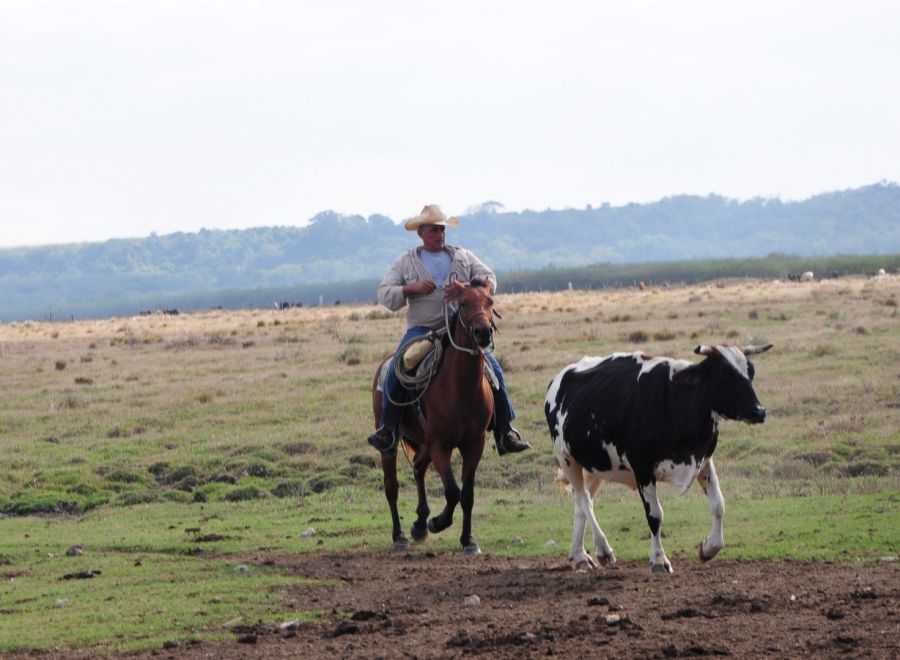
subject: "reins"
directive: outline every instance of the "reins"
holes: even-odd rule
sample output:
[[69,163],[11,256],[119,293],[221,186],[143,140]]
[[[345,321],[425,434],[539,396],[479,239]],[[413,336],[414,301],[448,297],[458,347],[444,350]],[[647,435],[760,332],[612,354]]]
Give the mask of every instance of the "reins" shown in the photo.
[[[483,355],[487,349],[477,348],[477,342],[474,349],[457,345],[453,338],[453,333],[449,325],[449,306],[445,301],[444,308],[445,326],[450,343],[456,350],[472,355]],[[463,319],[461,314],[458,314],[457,321],[468,335],[472,337],[471,325],[466,323]],[[486,312],[480,311],[472,315],[469,320],[479,315],[487,316]],[[490,348],[493,348],[493,339],[492,339]]]

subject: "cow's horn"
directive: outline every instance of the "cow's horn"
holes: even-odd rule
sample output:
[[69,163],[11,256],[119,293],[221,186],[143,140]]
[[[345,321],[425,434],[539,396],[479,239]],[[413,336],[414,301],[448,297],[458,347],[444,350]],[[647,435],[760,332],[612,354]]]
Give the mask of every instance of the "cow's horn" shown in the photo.
[[706,356],[712,355],[715,351],[714,347],[703,345],[697,345],[694,349],[695,354],[702,355],[708,355]]
[[767,344],[762,346],[754,346],[750,345],[743,348],[742,350],[745,355],[749,355],[761,353],[765,352],[772,348],[774,344]]

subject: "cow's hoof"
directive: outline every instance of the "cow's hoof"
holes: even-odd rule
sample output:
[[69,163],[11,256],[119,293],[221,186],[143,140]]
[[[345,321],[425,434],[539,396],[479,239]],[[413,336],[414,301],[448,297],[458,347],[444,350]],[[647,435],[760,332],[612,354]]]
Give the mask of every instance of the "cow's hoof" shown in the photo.
[[463,554],[467,556],[474,556],[482,554],[480,548],[478,544],[473,542],[468,545],[464,546],[463,550]]
[[405,536],[401,536],[394,541],[392,548],[395,551],[406,551],[410,549],[410,544],[408,539]]
[[414,523],[411,527],[410,534],[414,542],[419,543],[423,541],[427,538],[428,534],[428,529],[426,524],[420,525],[418,523]]
[[668,562],[664,564],[653,564],[651,567],[652,573],[656,574],[657,573],[672,573],[673,571],[671,566]]

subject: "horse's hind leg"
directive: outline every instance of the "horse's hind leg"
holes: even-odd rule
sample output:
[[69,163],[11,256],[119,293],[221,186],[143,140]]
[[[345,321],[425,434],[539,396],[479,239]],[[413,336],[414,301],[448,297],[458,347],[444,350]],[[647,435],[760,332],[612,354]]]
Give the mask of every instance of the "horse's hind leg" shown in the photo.
[[432,518],[428,521],[428,531],[435,533],[442,531],[452,524],[453,512],[460,499],[460,489],[452,472],[450,457],[450,452],[442,447],[437,447],[432,452],[432,462],[443,483],[446,502],[445,506],[439,515]]
[[424,459],[417,453],[414,463],[414,472],[418,498],[418,505],[416,510],[417,518],[410,531],[412,537],[414,541],[419,542],[424,541],[428,534],[427,518],[430,512],[427,500],[427,494],[425,486],[425,477],[429,463],[428,459]]
[[460,503],[463,511],[463,527],[460,541],[466,555],[476,555],[481,553],[479,546],[472,537],[471,531],[472,523],[472,513],[474,502],[474,495],[475,473],[483,452],[484,442],[483,436],[481,442],[477,442],[461,450],[462,458],[462,487]]
[[399,483],[397,477],[397,452],[389,455],[382,454],[381,458],[384,481],[385,494],[390,508],[392,520],[392,532],[393,546],[395,550],[401,550],[409,548],[409,542],[403,533],[401,527],[397,503],[399,490]]

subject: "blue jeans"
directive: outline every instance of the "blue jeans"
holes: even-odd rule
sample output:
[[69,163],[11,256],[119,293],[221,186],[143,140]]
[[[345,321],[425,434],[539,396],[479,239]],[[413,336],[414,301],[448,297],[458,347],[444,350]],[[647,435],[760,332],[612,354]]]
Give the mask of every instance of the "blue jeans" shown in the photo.
[[[495,405],[505,405],[509,422],[516,418],[515,412],[512,406],[502,370],[498,362],[491,352],[486,351],[484,355],[493,368],[498,380],[500,397],[495,396]],[[391,359],[384,386],[384,395],[382,399],[382,414],[381,425],[384,421],[384,415],[388,402],[387,392],[393,393],[399,385],[394,369],[394,364],[396,357]],[[423,326],[413,326],[408,329],[399,344],[397,350],[414,337],[423,336],[432,330]],[[497,400],[499,397],[503,401]]]

